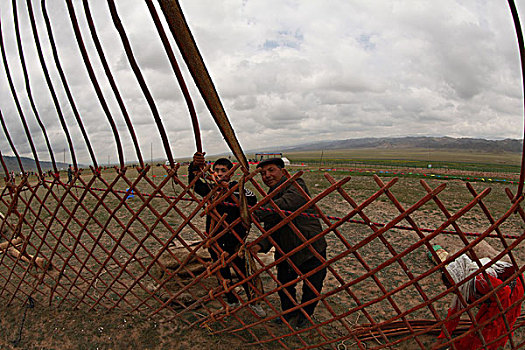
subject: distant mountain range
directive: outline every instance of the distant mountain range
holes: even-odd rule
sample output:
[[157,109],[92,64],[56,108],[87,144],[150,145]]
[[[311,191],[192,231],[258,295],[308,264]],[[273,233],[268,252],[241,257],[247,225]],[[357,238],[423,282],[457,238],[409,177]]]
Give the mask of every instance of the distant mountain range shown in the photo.
[[502,152],[521,153],[523,145],[522,140],[511,139],[497,140],[493,140],[470,138],[434,137],[403,137],[399,138],[365,138],[315,142],[267,150],[266,152],[294,152],[324,150],[338,150],[368,148],[395,149],[411,148],[436,149],[443,149],[474,150],[480,152]]
[[[263,150],[259,149],[255,150],[246,151],[246,153],[277,152],[294,152],[328,150],[338,150],[368,148],[393,149],[408,149],[421,148],[421,149],[472,150],[479,152],[486,152],[495,153],[499,152],[522,153],[523,141],[514,139],[494,140],[471,138],[431,137],[401,137],[399,138],[365,138],[315,142],[291,146],[279,147]],[[3,156],[4,161],[9,171],[20,172],[18,163],[15,157]],[[21,157],[22,165],[26,171],[35,171],[36,169],[34,160],[26,157]],[[41,161],[40,164],[43,171],[52,169],[52,163]],[[62,169],[66,169],[69,164],[65,163],[57,162],[57,168]],[[4,171],[0,168],[0,173]]]
[[[19,164],[15,156],[4,156],[3,154],[3,159],[9,171],[20,172]],[[22,165],[25,171],[31,172],[32,171],[37,171],[36,167],[35,162],[32,158],[24,157],[20,157]],[[40,161],[40,166],[43,171],[53,170],[52,163],[47,161]],[[66,169],[70,164],[60,162],[55,162],[58,169]],[[3,169],[0,166],[0,174],[3,173]]]

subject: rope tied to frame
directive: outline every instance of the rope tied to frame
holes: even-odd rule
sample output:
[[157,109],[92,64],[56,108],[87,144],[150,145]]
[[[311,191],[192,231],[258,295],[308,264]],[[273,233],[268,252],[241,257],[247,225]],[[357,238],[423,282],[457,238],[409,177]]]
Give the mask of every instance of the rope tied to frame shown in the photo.
[[[246,272],[247,276],[246,277],[252,276],[252,282],[254,286],[260,293],[264,293],[264,286],[260,277],[260,275],[256,275],[257,270],[257,266],[255,265],[255,261],[249,249],[248,250],[245,243],[239,248],[239,252],[238,254],[240,258],[244,259]],[[252,295],[248,295],[249,299],[255,298],[256,291],[251,288],[247,288]]]
[[27,301],[23,315],[21,320],[17,338],[16,339],[11,341],[11,342],[15,347],[19,345],[21,341],[22,337],[22,333],[27,313],[27,310],[30,309],[34,308],[34,299],[30,296],[28,296]]

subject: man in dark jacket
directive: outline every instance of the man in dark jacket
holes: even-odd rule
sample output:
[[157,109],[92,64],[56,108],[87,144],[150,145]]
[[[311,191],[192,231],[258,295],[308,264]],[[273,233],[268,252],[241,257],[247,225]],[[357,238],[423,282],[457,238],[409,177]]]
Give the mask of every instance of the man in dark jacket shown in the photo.
[[[303,275],[322,265],[321,260],[311,251],[310,246],[325,260],[327,243],[323,236],[290,256],[291,261]],[[259,163],[257,168],[261,168],[262,181],[269,187],[268,193],[273,191],[287,180],[283,173],[284,163],[281,158],[272,158]],[[294,211],[306,204],[307,200],[294,183],[289,183],[275,195],[272,199],[279,208],[286,211]],[[289,225],[285,225],[271,234],[272,238],[283,253],[288,253],[305,242],[292,229]],[[293,225],[299,230],[306,240],[314,237],[322,231],[321,223],[317,218],[300,215],[292,220]],[[315,287],[315,291],[303,281],[301,305],[308,302],[317,296],[321,292],[327,268],[323,268],[306,279]],[[286,259],[277,265],[277,278],[283,285],[295,279],[299,276]],[[269,230],[283,220],[279,214],[274,211],[266,210],[259,210],[254,213],[264,225],[265,230]],[[278,291],[283,312],[294,307],[296,302],[296,282],[286,288],[293,300],[282,290]],[[294,312],[283,315],[294,327],[301,328],[308,325],[307,319],[299,308]],[[259,244],[252,247],[252,252],[268,252],[272,245],[268,239],[263,239]],[[309,315],[312,315],[318,302],[316,301],[301,308]],[[309,191],[303,179],[294,180],[309,196]],[[274,259],[279,259],[282,255],[276,246]],[[272,209],[271,205],[264,205],[265,208]],[[313,213],[310,208],[304,213]]]
[[68,182],[67,182],[68,184],[72,182],[73,176],[73,170],[71,165],[69,165],[67,172],[68,178]]
[[[227,232],[217,239],[217,243],[220,248],[232,255],[237,252],[245,239],[248,233],[247,229],[240,223],[232,227],[231,231]],[[213,169],[219,183],[224,183],[229,190],[236,185],[238,181],[230,181],[230,177],[227,173],[232,169],[233,165],[231,161],[225,158],[221,158],[214,162]],[[231,196],[215,207],[220,217],[226,214],[225,222],[230,224],[240,217],[240,211],[238,206]],[[188,175],[190,184],[201,171],[205,163],[204,154],[198,152],[194,154],[193,162],[189,163]],[[194,191],[204,198],[212,190],[211,186],[200,179],[195,182]],[[246,263],[244,258],[237,256],[232,262],[243,275],[247,277]],[[239,301],[233,293],[230,292],[226,294],[226,301],[229,306],[234,308],[240,305]],[[257,201],[255,194],[247,189],[245,189],[245,193],[248,205],[253,206]],[[227,266],[219,270],[221,276],[227,280],[232,280],[232,276],[230,266]],[[259,304],[249,304],[250,308],[260,317],[265,317],[265,312]],[[206,220],[206,231],[209,235],[213,230],[212,223],[213,219],[211,215],[207,215]],[[220,256],[214,247],[210,247],[209,250],[211,256],[214,261],[218,260]],[[246,282],[243,287],[248,297],[252,294]],[[239,192],[235,191],[232,196],[236,197],[238,204],[239,200]],[[215,233],[220,233],[223,228],[217,228]],[[243,277],[238,276],[240,280]]]

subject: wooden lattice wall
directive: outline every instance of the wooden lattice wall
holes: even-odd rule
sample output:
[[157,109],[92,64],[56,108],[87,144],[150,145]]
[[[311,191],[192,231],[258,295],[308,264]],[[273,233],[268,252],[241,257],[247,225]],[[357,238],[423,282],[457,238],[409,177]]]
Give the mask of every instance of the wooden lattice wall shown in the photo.
[[[463,253],[469,253],[479,265],[476,248],[488,240],[500,249],[489,264],[476,272],[486,274],[485,269],[498,260],[507,259],[516,270],[506,282],[518,279],[523,284],[524,259],[518,253],[523,246],[525,215],[523,208],[523,170],[516,193],[506,189],[508,204],[504,211],[494,214],[486,200],[490,187],[479,191],[469,183],[464,184],[471,198],[452,210],[447,208],[447,184],[421,181],[422,196],[412,205],[404,206],[394,193],[399,179],[392,178],[385,182],[377,176],[373,176],[374,190],[364,196],[357,196],[348,189],[352,182],[350,177],[335,178],[326,173],[319,190],[310,196],[295,182],[304,172],[286,173],[288,185],[295,186],[305,199],[303,207],[291,212],[280,210],[271,200],[278,191],[267,193],[259,183],[258,171],[249,165],[240,147],[177,2],[160,0],[158,4],[145,0],[149,13],[163,44],[176,80],[182,90],[194,130],[196,151],[202,151],[197,115],[170,43],[172,35],[201,95],[237,161],[231,173],[243,180],[232,189],[217,187],[205,198],[197,196],[187,181],[185,171],[175,163],[159,110],[135,59],[131,44],[113,0],[107,0],[108,10],[118,33],[130,67],[154,120],[169,164],[156,173],[143,159],[134,127],[99,40],[88,2],[65,0],[67,12],[60,16],[69,18],[74,34],[72,39],[81,59],[78,69],[86,69],[91,84],[113,133],[119,166],[104,170],[96,156],[97,146],[92,144],[82,121],[82,109],[77,105],[62,65],[60,50],[55,41],[55,29],[45,1],[39,3],[11,1],[12,16],[2,15],[1,27],[14,27],[17,61],[13,61],[0,36],[4,72],[17,110],[17,116],[0,114],[2,129],[21,171],[25,171],[17,150],[18,144],[9,132],[13,120],[21,124],[37,166],[34,177],[27,174],[14,178],[0,153],[6,183],[0,194],[1,221],[0,230],[0,298],[3,304],[25,303],[30,299],[58,307],[117,308],[154,315],[161,314],[184,320],[188,327],[206,327],[213,333],[232,332],[252,344],[268,344],[291,348],[386,348],[410,341],[424,350],[429,336],[434,337],[444,329],[445,310],[450,298],[465,281],[447,289],[440,283],[443,267]],[[216,240],[231,228],[216,211],[217,204],[244,186],[256,192],[259,202],[249,208],[237,202],[249,215],[243,218],[251,222],[250,238],[241,249],[242,255],[281,226],[289,225],[303,242],[296,250],[285,254],[277,262],[263,255],[253,256],[252,273],[238,281],[227,281],[217,272],[232,262],[239,253],[231,255],[223,251]],[[295,281],[302,281],[320,269],[328,268],[325,286],[315,299],[319,301],[315,316],[306,328],[296,329],[286,321],[279,305],[278,291],[287,289],[277,280],[275,265],[287,260],[300,275]],[[48,97],[55,107],[54,116],[61,126],[68,145],[72,163],[72,182],[57,167],[55,153],[35,98],[35,94]],[[504,284],[460,311],[465,317],[454,334],[446,333],[448,341],[472,332],[480,333],[486,325],[475,320],[476,308],[489,298],[497,299],[501,316],[522,303],[523,297],[512,305],[503,306],[496,296]],[[439,259],[432,247],[434,239],[453,236],[460,247],[438,265],[424,264],[426,252]],[[322,262],[318,269],[302,275],[289,257],[304,246]],[[292,221],[300,215],[317,217],[323,224],[323,231],[308,241]],[[266,231],[252,213],[267,205],[284,219],[278,226]],[[505,321],[505,334],[512,349],[524,347],[523,330],[525,320],[521,317],[513,326]],[[27,69],[21,32],[31,33],[41,72]],[[139,164],[127,167],[122,136],[130,137]],[[73,144],[81,144],[86,148],[92,164],[90,168],[80,169]],[[66,109],[71,110],[82,138],[74,141],[64,115]],[[320,256],[310,244],[324,236],[329,242],[327,258]],[[126,127],[119,129],[108,105],[108,99],[114,100]],[[46,83],[46,92],[35,90],[31,84],[31,74],[42,74]],[[437,224],[429,229],[426,224],[427,208],[432,203],[435,207]],[[222,297],[233,290],[241,303],[233,309],[227,306]],[[258,302],[266,311],[267,317],[258,318],[248,306]],[[243,282],[250,285],[256,295],[250,300],[240,292]],[[14,72],[19,72],[25,83],[24,91],[15,88]],[[215,217],[211,232],[205,232],[204,214]],[[44,140],[48,154],[38,152],[34,141],[37,137]],[[480,217],[474,234],[466,221],[474,214]],[[40,159],[50,156],[52,171],[42,170]],[[28,127],[28,118],[36,118],[40,129],[36,132]],[[337,203],[343,210],[339,217],[328,211]],[[84,43],[89,40],[96,50],[96,55],[87,51]],[[208,250],[214,251],[220,258],[216,261],[209,259]],[[374,222],[377,212],[385,213],[383,222]],[[97,73],[91,64],[96,60],[104,70]],[[28,19],[28,28],[21,28],[21,16]],[[283,325],[277,329],[271,322],[281,318]],[[516,23],[519,28],[514,4],[509,2]],[[53,55],[43,55],[44,42]],[[522,50],[524,42],[518,29],[518,41]],[[102,79],[111,88],[103,90],[100,83]],[[204,179],[209,172],[209,165],[202,173]],[[273,241],[274,249],[280,252],[281,248]]]

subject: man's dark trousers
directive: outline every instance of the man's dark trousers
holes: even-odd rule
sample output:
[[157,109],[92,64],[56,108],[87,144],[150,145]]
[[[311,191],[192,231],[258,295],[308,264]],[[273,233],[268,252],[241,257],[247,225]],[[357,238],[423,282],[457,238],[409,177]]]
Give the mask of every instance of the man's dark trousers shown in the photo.
[[[311,289],[306,282],[306,278],[303,282],[301,303],[305,303],[310,300],[315,298],[321,292],[327,271],[326,267],[324,267],[307,278],[307,279],[317,291],[317,293]],[[277,265],[277,278],[283,285],[297,278],[298,274],[292,268],[287,261],[284,261]],[[314,257],[297,266],[303,275],[322,265],[321,261],[316,257]],[[283,312],[295,306],[293,301],[289,297],[282,289],[278,291]],[[314,302],[301,308],[309,315],[312,315],[318,302],[319,301]],[[285,288],[296,301],[296,289],[297,283],[295,283]],[[299,309],[283,316],[289,320],[294,316],[298,314],[302,315],[302,313]],[[325,251],[319,254],[326,260],[326,253]]]

